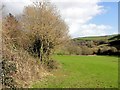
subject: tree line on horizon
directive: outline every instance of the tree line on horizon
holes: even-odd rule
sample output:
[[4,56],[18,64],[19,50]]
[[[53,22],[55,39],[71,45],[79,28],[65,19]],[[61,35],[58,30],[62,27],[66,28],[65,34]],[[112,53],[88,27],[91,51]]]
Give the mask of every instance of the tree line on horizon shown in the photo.
[[108,55],[113,56],[111,55],[119,56],[120,54],[120,44],[119,46],[120,40],[120,35],[118,34],[119,35],[104,36],[105,37],[101,36],[92,38],[91,37],[77,38],[71,39],[71,42],[63,47],[61,47],[61,49],[57,51],[56,52],[57,55]]

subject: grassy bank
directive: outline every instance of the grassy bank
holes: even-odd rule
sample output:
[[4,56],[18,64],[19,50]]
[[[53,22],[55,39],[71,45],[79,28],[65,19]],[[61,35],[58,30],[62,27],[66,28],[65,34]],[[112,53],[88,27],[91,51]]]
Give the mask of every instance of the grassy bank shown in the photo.
[[52,72],[53,74],[53,76],[50,76],[45,78],[41,81],[34,83],[32,87],[37,88],[98,88],[96,87],[103,88],[113,88],[119,86],[117,85],[118,81],[118,59],[117,57],[101,56],[54,56],[54,59],[61,63],[61,68],[57,70]]

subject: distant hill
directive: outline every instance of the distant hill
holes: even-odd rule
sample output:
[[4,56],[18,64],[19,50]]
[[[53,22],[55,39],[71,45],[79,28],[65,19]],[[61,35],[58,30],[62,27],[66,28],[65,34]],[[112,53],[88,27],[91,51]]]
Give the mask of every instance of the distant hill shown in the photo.
[[[80,47],[84,47],[84,46],[88,48],[87,50],[86,48],[86,52],[87,52],[89,48],[91,52],[93,49],[93,54],[97,54],[102,55],[100,54],[105,55],[114,55],[112,54],[119,55],[120,53],[120,34],[114,34],[116,35],[112,35],[100,36],[86,37],[80,37],[72,39],[72,40],[76,45]],[[85,50],[84,48],[83,51]]]
[[80,37],[72,39],[71,42],[70,42],[66,45],[62,47],[59,48],[61,48],[60,50],[56,52],[56,54],[61,55],[111,55],[120,56],[120,34],[117,35],[117,34],[113,35],[100,36],[86,37]]
[[92,40],[96,41],[105,40],[113,40],[118,38],[119,36],[119,40],[120,39],[119,35],[120,36],[120,34],[118,35],[119,34],[114,34],[116,35],[112,35],[100,36],[94,36],[86,37],[82,37],[74,38],[73,40],[81,41],[86,40],[87,41]]

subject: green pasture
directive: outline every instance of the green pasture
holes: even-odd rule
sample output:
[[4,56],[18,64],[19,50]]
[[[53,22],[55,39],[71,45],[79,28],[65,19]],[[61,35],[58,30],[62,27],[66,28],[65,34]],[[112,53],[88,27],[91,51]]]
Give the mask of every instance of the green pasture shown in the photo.
[[40,81],[36,81],[32,86],[34,88],[117,88],[118,86],[118,59],[117,57],[107,56],[57,56],[57,55],[53,57],[55,58],[53,59],[57,60],[60,64],[60,65],[59,69],[56,70],[51,72],[52,75],[50,76],[48,76]]

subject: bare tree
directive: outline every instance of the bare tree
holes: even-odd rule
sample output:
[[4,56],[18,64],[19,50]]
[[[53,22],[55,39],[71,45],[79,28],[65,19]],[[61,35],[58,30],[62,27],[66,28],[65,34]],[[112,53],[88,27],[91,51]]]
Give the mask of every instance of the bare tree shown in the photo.
[[69,36],[68,35],[68,28],[64,21],[61,18],[55,7],[49,3],[44,2],[40,3],[42,2],[37,2],[36,4],[35,2],[33,6],[29,6],[25,8],[23,17],[22,18],[22,24],[25,31],[29,33],[31,39],[32,36],[31,42],[35,43],[34,44],[33,51],[36,52],[37,52],[39,59],[40,57],[41,63],[44,59],[45,62],[45,60],[49,60],[50,56],[56,47],[59,46],[68,40]]
[[11,47],[12,45],[12,48],[17,48],[15,47],[19,44],[18,43],[20,36],[21,33],[20,28],[20,24],[19,23],[14,16],[10,13],[9,14],[4,20],[3,18],[2,29],[2,37],[3,41],[2,39],[4,45],[2,46],[6,45],[7,47]]

